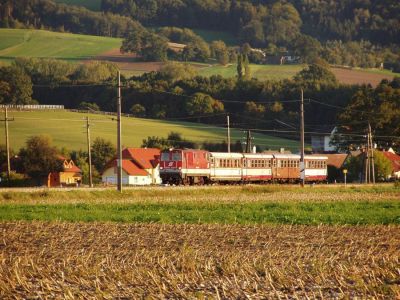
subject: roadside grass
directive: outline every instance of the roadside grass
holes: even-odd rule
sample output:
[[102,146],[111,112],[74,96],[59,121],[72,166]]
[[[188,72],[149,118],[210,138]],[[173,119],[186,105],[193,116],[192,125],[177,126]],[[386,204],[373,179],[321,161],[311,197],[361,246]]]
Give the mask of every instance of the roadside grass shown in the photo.
[[[9,129],[11,140],[10,147],[16,151],[24,146],[26,139],[33,135],[45,134],[51,136],[56,147],[65,147],[70,150],[86,149],[86,134],[83,127],[87,114],[64,111],[38,111],[26,112],[10,111],[8,117],[13,117],[14,121],[9,123]],[[183,138],[193,141],[200,142],[206,141],[215,142],[221,142],[225,140],[226,136],[226,129],[205,124],[182,122],[177,122],[158,120],[123,117],[122,126],[122,138],[124,146],[135,147],[140,147],[143,140],[150,136],[154,136],[167,137],[168,133],[172,131],[178,132],[182,134]],[[94,114],[88,114],[94,126],[91,127],[92,141],[97,137],[101,137],[114,143],[116,142],[116,123],[112,120],[112,116],[106,116]],[[293,150],[298,150],[298,143],[299,142],[255,133],[253,143],[264,148],[278,149],[282,147]],[[231,130],[231,141],[241,140],[245,134],[239,130]],[[5,143],[4,139],[0,137],[0,144]]]
[[126,189],[122,194],[112,190],[93,190],[59,191],[43,190],[35,192],[16,192],[10,191],[0,193],[0,221],[25,220],[83,222],[127,222],[181,224],[185,223],[198,224],[288,224],[316,225],[321,224],[349,224],[353,225],[380,224],[400,224],[400,190],[392,185],[373,187],[361,187],[347,188],[339,187],[301,188],[293,186],[249,186],[175,187],[158,187]]
[[54,32],[43,30],[17,29],[0,29],[0,60],[5,61],[11,61],[17,57],[32,57],[53,58],[66,60],[74,62],[80,60],[89,59],[107,51],[120,47],[122,39],[114,38],[75,34]]

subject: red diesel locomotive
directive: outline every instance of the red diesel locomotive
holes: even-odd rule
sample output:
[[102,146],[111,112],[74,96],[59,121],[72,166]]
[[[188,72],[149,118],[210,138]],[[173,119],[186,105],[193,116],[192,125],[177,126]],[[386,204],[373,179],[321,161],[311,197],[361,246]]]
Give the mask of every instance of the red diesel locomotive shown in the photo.
[[[294,154],[268,153],[234,153],[212,152],[201,150],[183,149],[172,149],[161,153],[160,169],[160,173],[163,183],[168,184],[191,184],[206,184],[214,182],[300,182],[300,156]],[[309,182],[324,182],[327,178],[327,157],[318,155],[305,155],[305,180]]]

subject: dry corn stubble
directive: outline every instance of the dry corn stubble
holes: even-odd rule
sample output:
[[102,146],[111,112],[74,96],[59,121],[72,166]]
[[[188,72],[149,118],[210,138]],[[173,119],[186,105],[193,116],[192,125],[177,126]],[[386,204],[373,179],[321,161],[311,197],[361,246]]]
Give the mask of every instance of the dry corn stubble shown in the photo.
[[211,297],[224,299],[239,298],[261,299],[270,298],[354,298],[395,298],[400,296],[400,261],[400,228],[396,226],[248,226],[228,225],[182,225],[86,223],[5,222],[0,224],[0,299],[40,297],[73,299],[78,298],[100,298],[109,299],[121,297],[160,299],[167,298],[181,298],[190,299]]

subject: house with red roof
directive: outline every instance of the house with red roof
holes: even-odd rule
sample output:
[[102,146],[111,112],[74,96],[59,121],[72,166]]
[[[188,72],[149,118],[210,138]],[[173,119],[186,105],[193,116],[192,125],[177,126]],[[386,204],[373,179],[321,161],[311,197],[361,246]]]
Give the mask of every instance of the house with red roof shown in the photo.
[[47,179],[47,187],[73,186],[79,186],[82,180],[82,173],[81,169],[76,166],[73,160],[60,156],[59,158],[63,164],[63,171],[59,172],[53,172],[48,174]]
[[400,179],[400,155],[396,154],[392,148],[391,148],[387,151],[382,151],[383,155],[388,159],[391,161],[393,169],[392,177],[393,177],[396,179]]
[[[125,148],[122,152],[122,183],[125,185],[140,185],[161,184],[161,178],[159,172],[159,168],[160,150],[155,148]],[[117,184],[117,158],[115,157],[107,164],[102,174],[102,181],[106,184]]]

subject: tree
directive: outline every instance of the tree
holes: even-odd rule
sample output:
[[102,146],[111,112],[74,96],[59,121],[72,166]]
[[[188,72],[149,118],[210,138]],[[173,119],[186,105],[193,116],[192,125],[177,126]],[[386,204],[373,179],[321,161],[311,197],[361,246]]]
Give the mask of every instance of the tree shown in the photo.
[[[222,112],[224,111],[224,107],[223,103],[219,101],[214,99],[209,95],[202,93],[195,93],[191,99],[186,103],[186,109],[189,115],[204,115]],[[200,119],[197,120],[200,121]]]
[[220,64],[225,65],[229,62],[229,54],[226,45],[223,41],[219,40],[218,41],[214,41],[212,42],[210,47],[212,56],[215,57]]
[[131,112],[133,116],[138,117],[145,117],[146,113],[146,111],[145,107],[140,104],[135,104],[131,107],[130,112]]
[[313,90],[313,89],[320,90],[322,86],[329,87],[334,87],[338,86],[338,82],[334,74],[327,68],[322,65],[318,64],[312,64],[298,73],[294,78],[295,81],[299,82],[302,86]]
[[27,104],[33,104],[37,102],[32,99],[32,85],[31,78],[23,72],[20,68],[13,66],[6,67],[0,67],[0,104],[18,104],[22,105]]
[[293,5],[289,3],[275,2],[272,6],[269,12],[264,20],[264,31],[266,39],[268,43],[272,43],[278,45],[287,45],[295,39],[300,33],[300,28],[302,24],[302,21],[297,11]]
[[92,164],[100,174],[102,172],[107,162],[109,162],[116,154],[116,150],[113,144],[110,142],[102,138],[98,137],[93,141],[91,149],[92,161]]
[[21,159],[22,163],[22,167],[26,174],[28,174],[31,178],[36,179],[40,181],[42,177],[47,176],[49,173],[62,171],[63,167],[63,161],[60,159],[58,150],[52,145],[52,141],[50,137],[45,135],[31,136],[26,142],[26,146],[20,150],[19,155]]
[[165,79],[172,82],[195,77],[197,72],[190,64],[173,62],[169,62],[162,66],[162,67],[159,72]]
[[321,45],[319,41],[307,35],[300,35],[299,37],[295,39],[294,44],[294,51],[295,55],[299,56],[301,61],[304,63],[315,63],[319,57],[320,53],[322,49]]
[[[385,181],[392,174],[393,168],[391,163],[389,159],[385,157],[381,151],[374,151],[374,161],[375,179],[378,181]],[[346,163],[346,167],[348,170],[348,181],[357,181],[361,180],[363,172],[365,172],[364,167],[365,160],[365,156],[366,155],[362,154],[356,157],[351,157]]]
[[100,109],[99,106],[95,103],[87,102],[81,102],[78,107],[79,110],[97,111],[101,110]]
[[376,180],[380,181],[384,181],[388,179],[388,177],[392,174],[393,170],[393,167],[391,162],[382,152],[378,151],[374,151],[374,162],[375,176]]
[[239,54],[238,56],[237,69],[238,79],[241,80],[246,79],[250,79],[251,75],[251,70],[249,64],[248,56],[245,54]]
[[129,33],[127,37],[123,41],[121,48],[121,52],[130,52],[135,53],[142,57],[146,61],[165,61],[167,58],[168,42],[166,38],[157,35],[141,28],[137,28],[137,29]]

